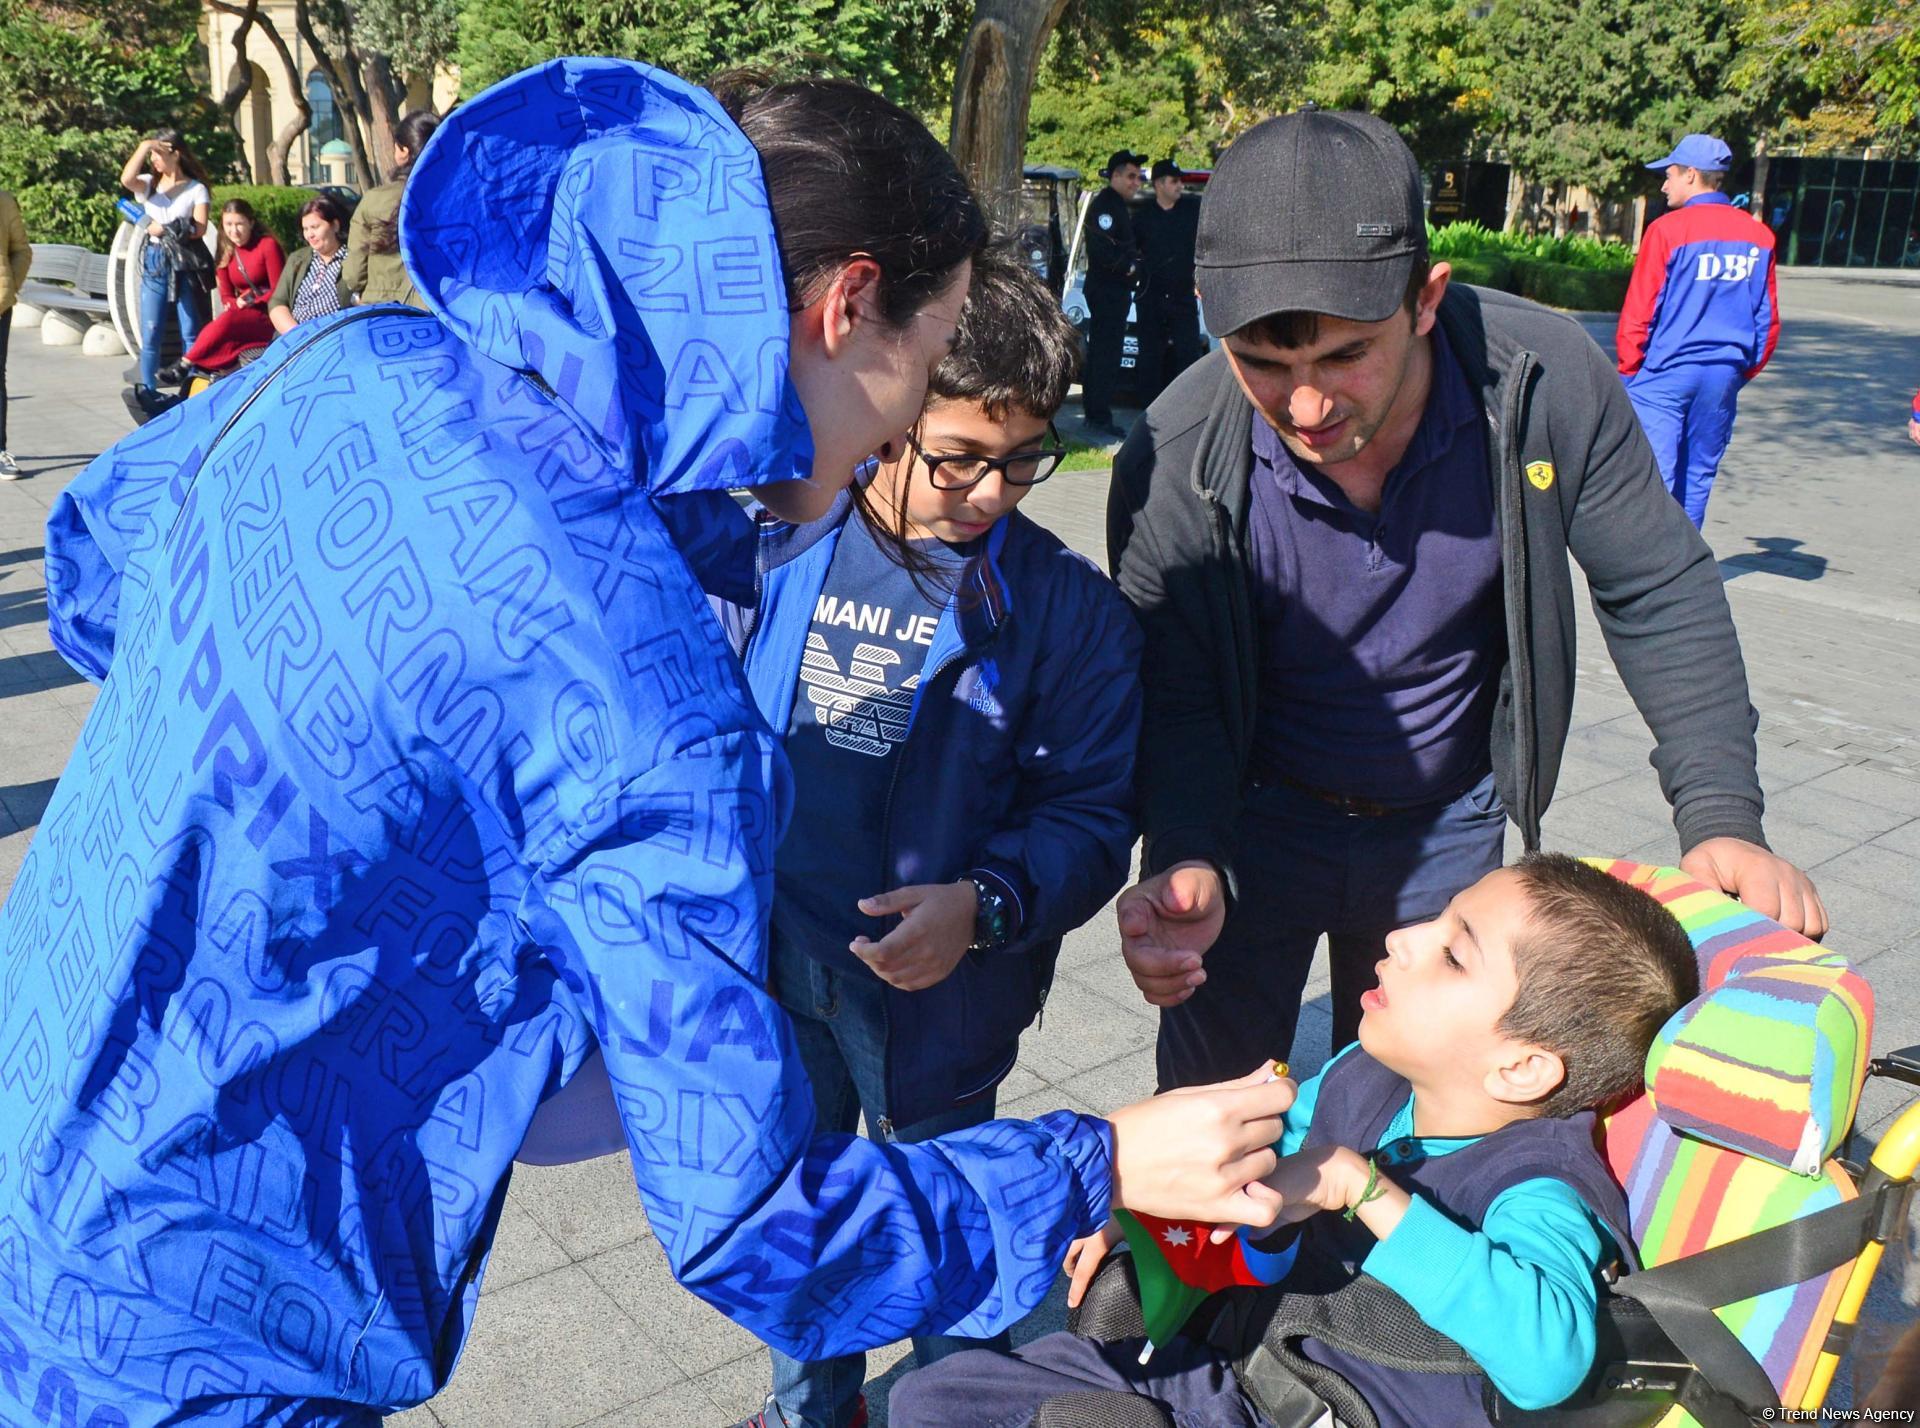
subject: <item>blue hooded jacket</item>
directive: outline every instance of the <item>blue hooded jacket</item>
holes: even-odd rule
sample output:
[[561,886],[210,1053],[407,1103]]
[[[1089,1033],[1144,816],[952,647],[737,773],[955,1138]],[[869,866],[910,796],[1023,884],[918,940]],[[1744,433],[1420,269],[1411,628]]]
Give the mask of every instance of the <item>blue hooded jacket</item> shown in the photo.
[[783,1351],[812,1359],[930,1329],[985,1336],[1041,1300],[1068,1241],[1107,1214],[1111,1143],[1105,1123],[1063,1112],[901,1148],[812,1134],[811,1100],[786,1021],[762,990],[772,853],[788,810],[786,764],[660,511],[809,470],[811,438],[786,373],[788,315],[757,155],[708,94],[635,63],[564,59],[517,76],[458,109],[419,158],[403,208],[406,259],[433,315],[384,306],[296,327],[258,363],[117,444],[67,488],[48,523],[49,606],[56,645],[102,689],[0,918],[0,1420],[61,1413],[74,1424],[353,1423],[426,1398],[448,1379],[466,1333],[513,1158],[537,1109],[600,1049],[652,1225],[681,1281]]

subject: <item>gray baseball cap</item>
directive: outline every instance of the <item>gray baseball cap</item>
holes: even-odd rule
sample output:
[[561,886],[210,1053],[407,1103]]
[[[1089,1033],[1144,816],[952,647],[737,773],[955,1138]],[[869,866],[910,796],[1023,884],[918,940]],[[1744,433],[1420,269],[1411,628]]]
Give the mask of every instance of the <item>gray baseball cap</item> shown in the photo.
[[1367,322],[1385,321],[1402,303],[1412,272],[1427,252],[1423,190],[1417,161],[1397,131],[1377,117],[1359,113],[1309,110],[1265,120],[1242,135],[1222,154],[1206,189],[1197,228],[1196,275],[1208,331],[1217,339],[1277,312],[1302,311]]

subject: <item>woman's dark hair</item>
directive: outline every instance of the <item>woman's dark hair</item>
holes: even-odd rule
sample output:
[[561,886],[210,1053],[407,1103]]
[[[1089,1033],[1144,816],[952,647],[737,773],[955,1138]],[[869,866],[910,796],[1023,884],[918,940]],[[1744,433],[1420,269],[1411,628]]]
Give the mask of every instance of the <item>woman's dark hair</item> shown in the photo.
[[[389,182],[404,184],[422,150],[439,126],[441,119],[430,110],[415,110],[406,115],[394,126],[393,139],[395,144],[408,150],[408,159],[396,168]],[[364,225],[366,249],[371,255],[397,252],[399,244],[397,207],[392,219],[368,219]]]
[[[225,202],[221,209],[221,216],[236,215],[244,217],[249,223],[252,237],[260,234],[260,225],[255,211],[250,203],[244,199],[234,198]],[[220,230],[215,261],[216,268],[224,267],[233,255],[236,246],[229,240],[222,225]]]
[[855,255],[870,256],[880,268],[882,315],[888,324],[900,327],[948,285],[958,267],[985,246],[990,227],[965,178],[944,148],[913,115],[856,83],[827,77],[777,81],[763,71],[734,70],[708,85],[759,153],[782,258],[789,304],[796,310],[814,299]]
[[165,145],[172,150],[179,163],[181,171],[189,177],[211,188],[212,182],[205,168],[192,152],[183,134],[175,128],[165,127],[155,130],[150,137],[151,141]]
[[337,236],[344,242],[347,216],[338,203],[329,196],[323,194],[310,199],[299,208],[297,217],[303,219],[309,215],[318,215],[334,226]]

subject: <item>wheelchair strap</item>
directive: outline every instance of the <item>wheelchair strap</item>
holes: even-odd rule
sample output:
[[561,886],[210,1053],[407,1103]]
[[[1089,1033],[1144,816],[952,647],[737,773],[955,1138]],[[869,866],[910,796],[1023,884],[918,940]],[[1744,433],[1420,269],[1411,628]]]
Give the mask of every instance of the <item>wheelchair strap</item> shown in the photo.
[[1276,1287],[1249,1293],[1229,1291],[1229,1304],[1214,1322],[1208,1340],[1232,1358],[1239,1385],[1277,1428],[1314,1423],[1319,1407],[1331,1408],[1342,1428],[1377,1428],[1378,1419],[1357,1388],[1338,1372],[1303,1355],[1298,1343],[1307,1337],[1337,1351],[1385,1368],[1415,1372],[1479,1376],[1485,1371],[1452,1340],[1432,1329],[1399,1294],[1364,1273],[1342,1287],[1323,1293],[1285,1292]]
[[1660,1327],[1718,1394],[1730,1400],[1743,1416],[1738,1421],[1781,1406],[1778,1393],[1757,1360],[1713,1311],[1772,1290],[1802,1283],[1851,1262],[1882,1229],[1883,1199],[1905,1187],[1887,1184],[1847,1202],[1672,1262],[1625,1276],[1613,1286],[1613,1292],[1642,1304]]

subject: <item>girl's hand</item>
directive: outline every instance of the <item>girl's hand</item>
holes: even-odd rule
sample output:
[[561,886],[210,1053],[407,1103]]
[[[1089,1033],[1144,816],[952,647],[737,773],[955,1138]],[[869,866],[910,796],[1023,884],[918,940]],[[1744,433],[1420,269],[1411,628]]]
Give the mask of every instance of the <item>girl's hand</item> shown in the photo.
[[861,935],[850,944],[850,950],[891,986],[910,992],[938,985],[950,975],[973,941],[978,896],[971,881],[963,880],[954,884],[916,885],[861,899],[858,909],[870,916],[902,915],[902,922],[877,943]]
[[1114,1138],[1112,1198],[1114,1205],[1171,1219],[1266,1227],[1276,1222],[1279,1199],[1262,1181],[1279,1163],[1273,1148],[1284,1132],[1283,1115],[1293,1103],[1297,1087],[1290,1078],[1273,1079],[1269,1066],[1236,1081],[1171,1091],[1117,1111],[1110,1118]]
[[1123,1240],[1124,1235],[1116,1219],[1110,1219],[1094,1234],[1076,1240],[1071,1244],[1063,1262],[1063,1269],[1070,1277],[1067,1304],[1069,1308],[1077,1307],[1098,1268],[1110,1251]]

